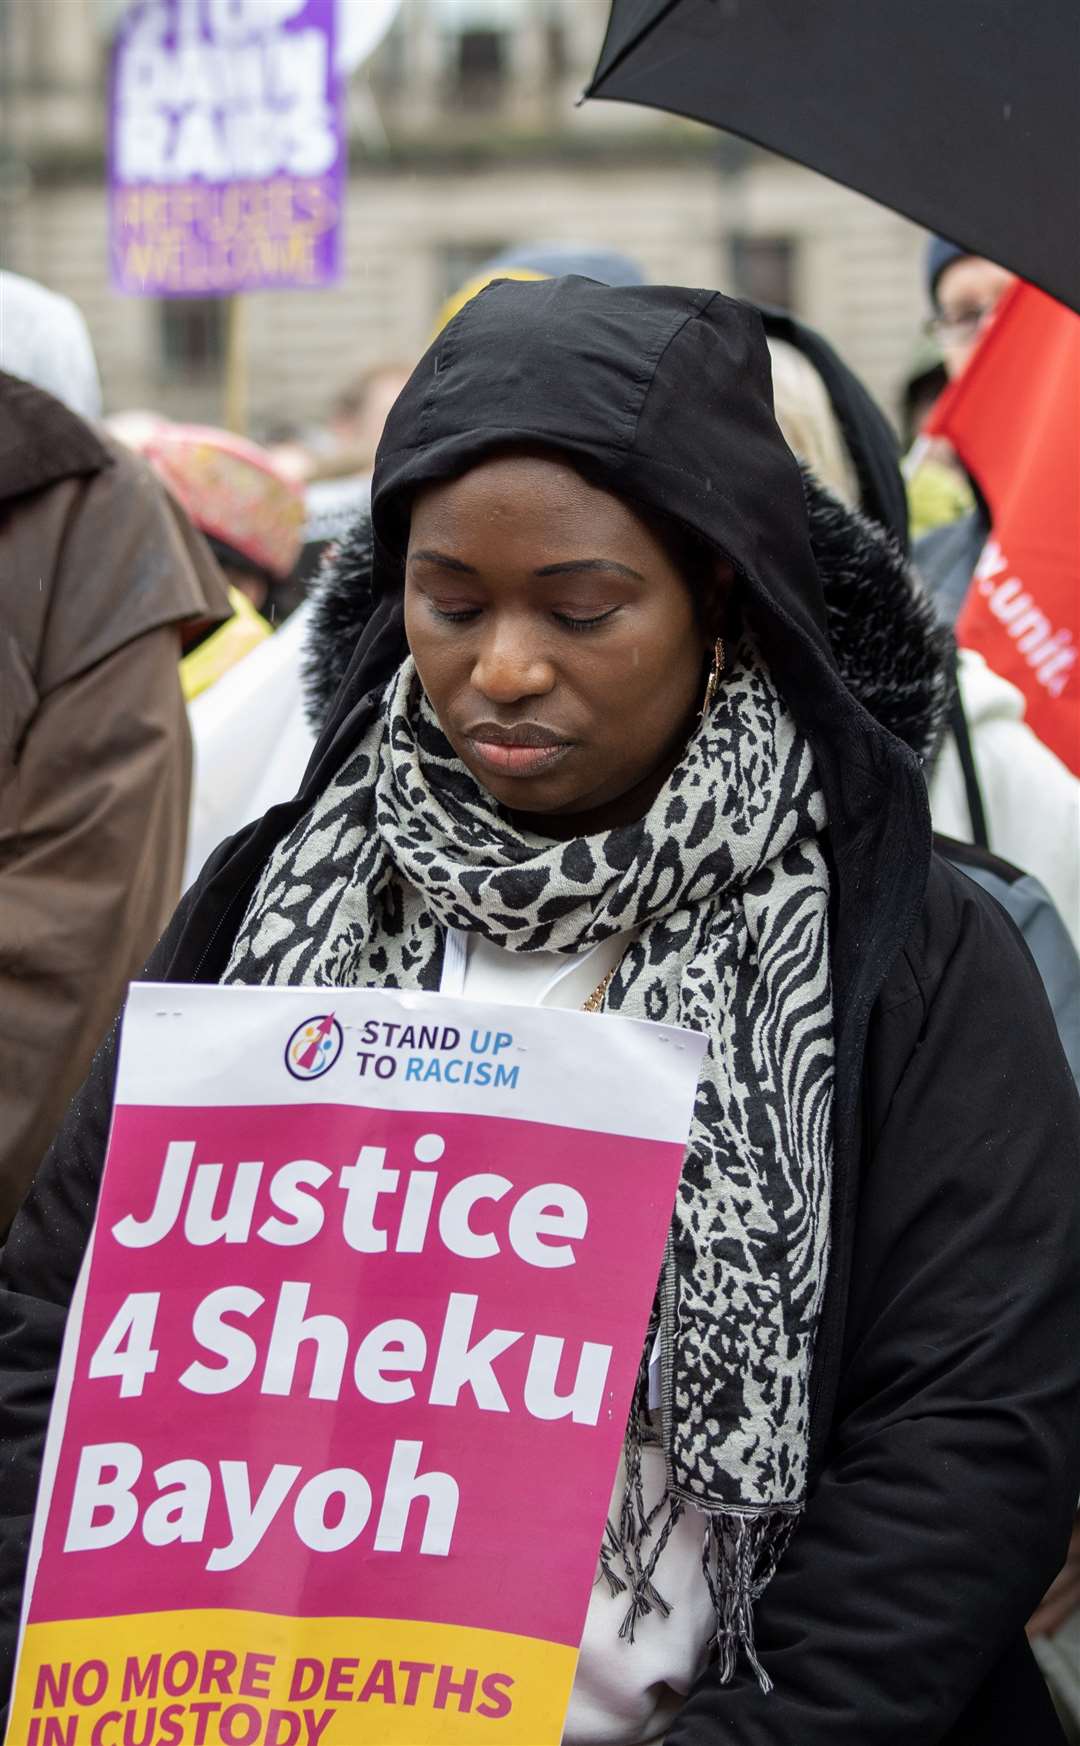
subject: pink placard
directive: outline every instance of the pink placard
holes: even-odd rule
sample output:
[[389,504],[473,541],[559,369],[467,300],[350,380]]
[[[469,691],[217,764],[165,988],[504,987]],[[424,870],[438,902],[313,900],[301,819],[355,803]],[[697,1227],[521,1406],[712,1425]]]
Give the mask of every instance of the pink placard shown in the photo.
[[[36,1746],[48,1746],[47,1724],[73,1715],[91,1746],[113,1746],[104,1718],[174,1704],[174,1724],[228,1740],[261,1718],[251,1742],[289,1742],[310,1698],[326,1746],[356,1741],[355,1701],[364,1701],[364,1740],[408,1740],[403,1708],[437,1717],[440,1740],[473,1739],[497,1719],[503,1740],[558,1740],[682,1160],[701,1043],[658,1026],[353,990],[327,1014],[310,990],[137,990],[126,1023],[114,1122],[82,1304],[71,1315],[35,1538],[33,1578],[12,1715]],[[244,1657],[266,1660],[265,1689],[242,1691]],[[364,1047],[376,1022],[381,1050]]]

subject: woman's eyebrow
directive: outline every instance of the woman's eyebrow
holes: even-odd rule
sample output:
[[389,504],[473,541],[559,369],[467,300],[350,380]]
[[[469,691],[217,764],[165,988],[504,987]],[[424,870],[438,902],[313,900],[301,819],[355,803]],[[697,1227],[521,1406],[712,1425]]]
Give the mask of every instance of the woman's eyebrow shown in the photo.
[[603,571],[620,573],[644,583],[645,577],[632,568],[615,560],[599,558],[570,560],[541,567],[533,571],[534,576],[541,577]]
[[471,575],[479,574],[476,569],[461,560],[433,549],[422,549],[410,553],[408,561],[412,563],[418,561],[432,563],[449,570]]

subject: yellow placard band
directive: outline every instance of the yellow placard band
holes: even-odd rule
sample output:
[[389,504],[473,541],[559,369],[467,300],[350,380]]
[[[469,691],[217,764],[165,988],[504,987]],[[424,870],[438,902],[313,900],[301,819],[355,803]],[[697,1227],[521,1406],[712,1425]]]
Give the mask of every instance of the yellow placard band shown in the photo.
[[5,1746],[450,1746],[487,1740],[513,1746],[558,1746],[576,1665],[577,1649],[501,1632],[413,1621],[334,1618],[298,1619],[257,1612],[199,1610],[34,1624],[27,1628]]

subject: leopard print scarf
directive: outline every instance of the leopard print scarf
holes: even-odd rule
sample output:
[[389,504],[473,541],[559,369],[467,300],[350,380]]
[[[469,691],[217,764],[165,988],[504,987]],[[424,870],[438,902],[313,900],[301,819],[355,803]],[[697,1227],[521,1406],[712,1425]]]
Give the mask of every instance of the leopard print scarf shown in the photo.
[[832,1139],[833,1039],[828,940],[828,874],[820,840],[826,813],[811,754],[749,638],[744,637],[713,704],[648,813],[637,823],[560,843],[517,829],[453,755],[407,659],[388,689],[383,710],[308,818],[280,843],[264,872],[236,939],[225,982],[438,988],[446,928],[476,930],[504,949],[576,952],[629,929],[635,932],[607,991],[605,1010],[700,1031],[709,1039],[657,1302],[661,1357],[661,1429],[668,1475],[663,1522],[646,1517],[641,1499],[640,1446],[652,1435],[643,1382],[628,1434],[626,1498],[620,1518],[607,1526],[602,1564],[613,1590],[627,1589],[626,1635],[652,1607],[667,1610],[654,1580],[662,1548],[686,1504],[705,1514],[704,1573],[715,1602],[722,1667],[729,1675],[740,1644],[753,1657],[752,1605],[770,1577],[807,1494],[810,1362],[827,1269]]

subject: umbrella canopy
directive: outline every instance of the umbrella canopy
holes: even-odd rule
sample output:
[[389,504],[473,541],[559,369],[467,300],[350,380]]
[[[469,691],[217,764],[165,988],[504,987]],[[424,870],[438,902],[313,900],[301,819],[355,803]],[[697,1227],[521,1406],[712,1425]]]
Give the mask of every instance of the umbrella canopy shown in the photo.
[[1074,0],[791,0],[614,0],[605,40],[587,96],[636,102],[711,123],[807,165],[1022,275],[1067,304],[1080,310],[1080,135],[1077,124],[1077,70],[1080,65],[1080,9]]

